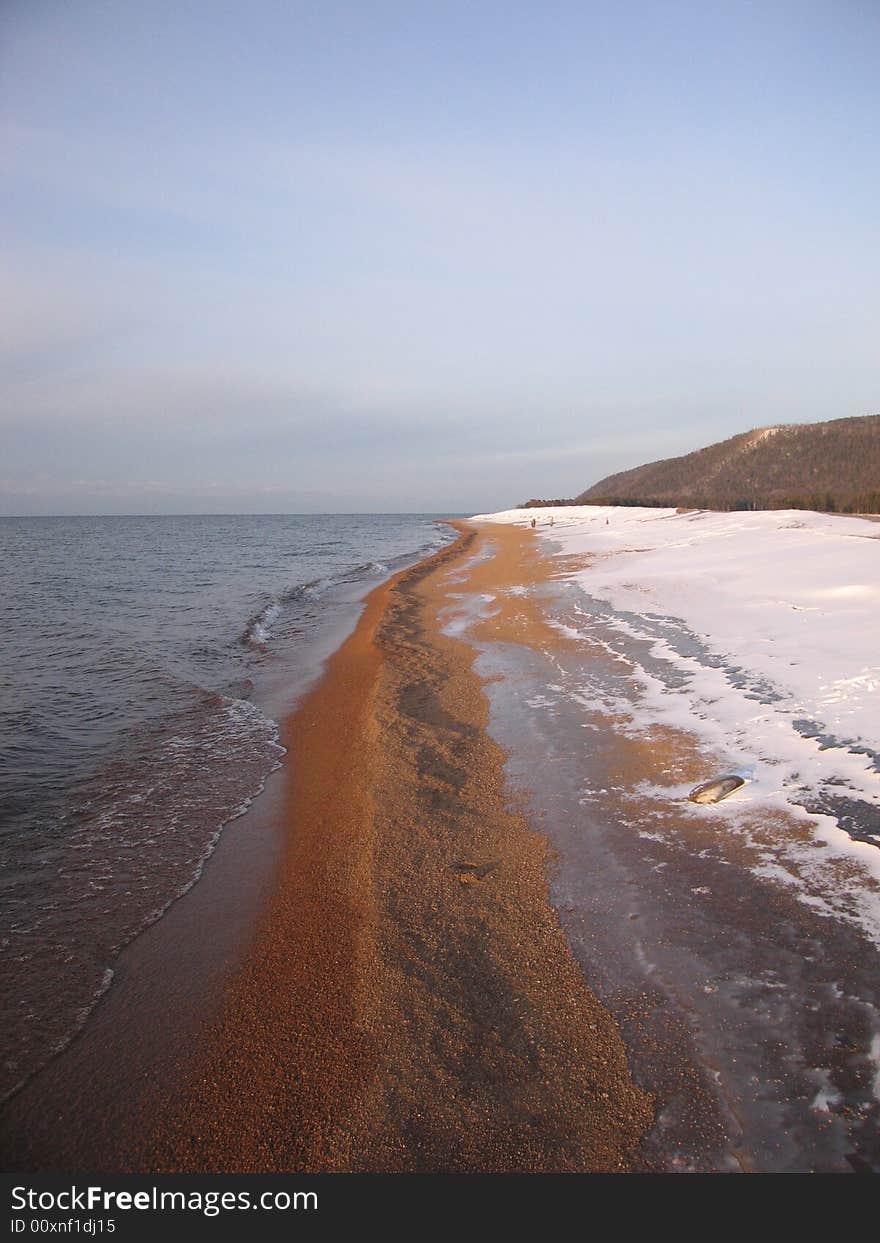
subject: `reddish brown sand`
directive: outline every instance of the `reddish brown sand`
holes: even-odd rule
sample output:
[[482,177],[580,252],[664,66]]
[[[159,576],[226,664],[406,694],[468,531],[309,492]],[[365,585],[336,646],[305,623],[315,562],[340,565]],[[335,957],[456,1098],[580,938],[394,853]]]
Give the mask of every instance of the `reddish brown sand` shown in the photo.
[[[333,658],[322,681],[286,726],[291,767],[286,816],[288,844],[275,891],[252,953],[174,1114],[155,1135],[155,1169],[191,1171],[535,1171],[627,1169],[652,1118],[651,1101],[631,1082],[619,1030],[584,984],[548,899],[546,843],[510,804],[504,788],[504,753],[487,735],[487,703],[469,646],[442,633],[442,612],[459,586],[469,558],[485,535],[463,528],[458,543],[373,592],[355,632]],[[492,528],[494,574],[521,582],[526,561],[539,560],[531,532]]]

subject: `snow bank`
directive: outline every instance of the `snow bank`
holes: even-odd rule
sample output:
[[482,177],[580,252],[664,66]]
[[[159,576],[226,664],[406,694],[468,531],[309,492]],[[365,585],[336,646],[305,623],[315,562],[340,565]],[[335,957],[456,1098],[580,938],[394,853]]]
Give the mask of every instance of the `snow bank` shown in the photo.
[[640,714],[695,731],[750,779],[749,797],[780,795],[801,806],[821,796],[850,797],[880,807],[880,522],[803,511],[723,512],[588,506],[507,511],[478,517],[481,521],[529,525],[535,518],[539,537],[552,541],[558,554],[585,556],[587,567],[570,575],[589,599],[567,612],[587,634],[596,624],[596,600],[607,606],[602,627],[651,643],[652,654],[678,672],[674,685],[646,667],[634,671],[641,690]]
[[616,608],[641,613],[648,611],[678,616],[719,651],[774,683],[804,715],[877,749],[880,740],[880,523],[803,511],[717,513],[702,511],[678,514],[674,510],[614,507],[566,507],[546,510],[513,510],[480,519],[526,525],[536,518],[540,535],[556,540],[565,554],[588,554],[595,559],[593,566],[575,576],[588,594],[606,599]]

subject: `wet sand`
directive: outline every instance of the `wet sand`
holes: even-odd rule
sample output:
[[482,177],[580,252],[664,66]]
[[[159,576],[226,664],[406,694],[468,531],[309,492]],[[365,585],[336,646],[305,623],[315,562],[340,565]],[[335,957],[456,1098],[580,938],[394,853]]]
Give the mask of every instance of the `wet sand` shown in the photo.
[[[291,757],[286,814],[287,846],[262,927],[220,1020],[211,1027],[176,1109],[157,1127],[153,1165],[168,1171],[605,1171],[629,1169],[653,1115],[649,1097],[632,1082],[617,1024],[588,989],[548,898],[546,842],[508,801],[503,752],[487,733],[488,703],[473,667],[475,649],[443,631],[443,621],[482,537],[464,528],[459,542],[372,593],[356,631],[329,663],[325,676],[287,725],[285,741]],[[532,537],[511,528],[499,537],[514,560],[537,556]]]

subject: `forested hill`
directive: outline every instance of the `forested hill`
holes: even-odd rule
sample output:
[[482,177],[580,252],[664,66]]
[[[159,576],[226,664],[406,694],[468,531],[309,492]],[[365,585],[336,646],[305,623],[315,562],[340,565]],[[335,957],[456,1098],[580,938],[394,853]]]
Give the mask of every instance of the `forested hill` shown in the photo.
[[598,503],[663,505],[723,509],[805,508],[837,512],[880,513],[880,414],[812,424],[774,426],[751,431],[677,458],[658,461],[605,478],[574,499],[576,504]]

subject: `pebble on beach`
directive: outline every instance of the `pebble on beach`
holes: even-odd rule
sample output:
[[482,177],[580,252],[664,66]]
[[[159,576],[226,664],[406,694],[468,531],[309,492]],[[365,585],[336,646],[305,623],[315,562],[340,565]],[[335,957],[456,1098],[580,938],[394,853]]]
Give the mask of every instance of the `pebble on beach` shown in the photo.
[[746,780],[736,775],[728,775],[699,784],[689,792],[688,797],[690,801],[700,804],[711,804],[719,802],[744,785]]

